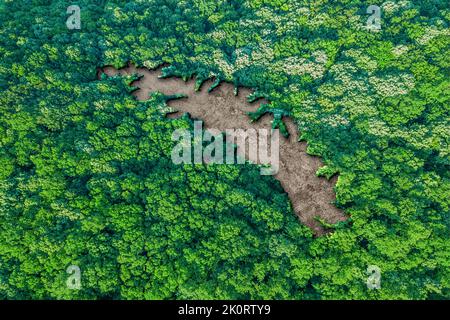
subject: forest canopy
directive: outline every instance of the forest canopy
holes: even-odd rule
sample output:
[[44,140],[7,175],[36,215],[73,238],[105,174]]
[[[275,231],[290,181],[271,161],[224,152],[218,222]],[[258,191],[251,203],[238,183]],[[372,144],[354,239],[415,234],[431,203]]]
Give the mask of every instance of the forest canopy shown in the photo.
[[[407,1],[387,1],[381,4],[381,29],[376,31],[366,28],[368,1],[248,0],[244,1],[108,0],[99,1],[23,0],[0,2],[0,299],[450,299],[450,150],[449,146],[450,128],[450,9],[447,0]],[[257,94],[271,102],[265,113],[283,110],[294,118],[311,154],[321,156],[325,165],[317,174],[340,174],[336,186],[336,205],[350,217],[345,223],[330,226],[328,235],[317,237],[295,217],[286,194],[274,177],[262,177],[255,166],[199,165],[174,165],[170,159],[172,130],[193,127],[189,116],[174,120],[163,117],[164,102],[154,99],[142,102],[130,95],[132,77],[97,78],[97,68],[110,64],[119,69],[130,61],[151,69],[164,64],[166,76],[213,78],[256,89]],[[80,290],[68,289],[66,268],[71,265],[79,266],[82,274]],[[80,29],[69,29],[66,24],[69,4],[80,6]],[[381,269],[381,288],[373,291],[366,284],[370,264]]]

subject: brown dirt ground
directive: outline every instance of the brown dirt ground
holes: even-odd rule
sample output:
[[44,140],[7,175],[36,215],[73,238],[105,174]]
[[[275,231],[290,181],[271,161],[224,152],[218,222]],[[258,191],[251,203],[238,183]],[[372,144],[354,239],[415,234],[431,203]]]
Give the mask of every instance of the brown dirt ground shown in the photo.
[[[168,101],[169,106],[179,111],[167,116],[173,118],[187,112],[195,119],[200,119],[204,121],[204,128],[214,128],[224,131],[228,129],[271,128],[271,117],[267,115],[263,116],[259,121],[251,123],[247,112],[256,110],[260,104],[255,103],[251,104],[247,102],[246,97],[252,92],[247,88],[239,88],[239,93],[235,97],[233,84],[222,83],[209,94],[207,90],[213,82],[212,80],[206,81],[198,92],[194,91],[195,80],[191,79],[186,82],[178,78],[159,79],[160,70],[150,70],[129,65],[130,66],[118,70],[109,66],[99,69],[99,76],[102,71],[110,77],[118,74],[127,75],[136,73],[144,76],[132,84],[140,89],[133,92],[138,100],[147,100],[150,92],[158,91],[167,95],[176,94],[186,94],[188,98]],[[312,229],[317,236],[326,232],[313,217],[319,216],[329,223],[335,223],[346,220],[348,218],[343,211],[334,206],[335,196],[333,188],[336,182],[337,176],[329,180],[315,176],[317,169],[322,166],[321,159],[306,154],[306,142],[298,142],[298,131],[294,122],[289,118],[283,118],[290,135],[288,139],[280,135],[280,160],[279,171],[274,177],[280,181],[283,188],[288,194],[295,212],[303,223]]]

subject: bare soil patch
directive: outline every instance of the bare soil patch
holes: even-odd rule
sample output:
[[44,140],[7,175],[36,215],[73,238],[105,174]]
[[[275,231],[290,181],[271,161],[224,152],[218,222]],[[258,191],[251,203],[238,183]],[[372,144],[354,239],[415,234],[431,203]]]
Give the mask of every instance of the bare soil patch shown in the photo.
[[[187,95],[186,99],[169,100],[168,105],[179,111],[167,117],[176,117],[187,111],[195,119],[203,120],[205,129],[214,128],[224,131],[228,129],[257,129],[262,128],[271,129],[271,116],[266,115],[256,122],[251,122],[246,112],[255,111],[258,107],[257,103],[249,104],[245,98],[252,93],[250,89],[240,87],[237,96],[234,95],[234,88],[232,84],[222,83],[209,93],[207,89],[212,85],[212,80],[206,81],[198,91],[194,91],[195,80],[191,79],[186,82],[178,78],[159,79],[160,70],[151,70],[130,65],[118,70],[109,66],[100,69],[98,73],[104,72],[107,76],[139,74],[144,76],[132,84],[140,89],[132,93],[139,100],[147,100],[150,92],[158,91],[166,95],[179,94]],[[298,142],[298,130],[291,118],[283,118],[290,135],[288,139],[280,135],[280,162],[279,171],[274,177],[279,180],[283,188],[288,194],[295,212],[303,223],[312,229],[317,236],[326,232],[314,218],[317,216],[332,224],[345,220],[349,217],[334,205],[335,195],[333,188],[336,182],[337,176],[329,180],[315,176],[316,172],[322,165],[320,158],[307,155],[305,142]]]

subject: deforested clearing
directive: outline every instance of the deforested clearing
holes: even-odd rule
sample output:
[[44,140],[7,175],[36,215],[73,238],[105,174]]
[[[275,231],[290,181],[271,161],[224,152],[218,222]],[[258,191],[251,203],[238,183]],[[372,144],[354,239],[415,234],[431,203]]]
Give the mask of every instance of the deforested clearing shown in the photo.
[[[195,79],[183,80],[175,77],[159,79],[160,69],[152,70],[145,68],[138,68],[132,65],[118,70],[110,66],[103,67],[99,72],[103,72],[109,76],[139,74],[141,78],[131,84],[140,89],[133,92],[137,99],[143,101],[148,99],[151,92],[157,91],[167,95],[183,94],[187,98],[170,100],[167,104],[177,112],[168,114],[169,118],[179,117],[181,113],[189,113],[193,119],[202,119],[205,129],[214,128],[223,131],[230,129],[271,129],[271,116],[266,114],[259,121],[251,122],[247,113],[257,109],[258,103],[249,103],[246,97],[252,93],[250,89],[240,87],[236,96],[234,92],[233,84],[223,82],[209,93],[208,88],[212,85],[213,80],[206,81],[198,91],[194,91]],[[334,205],[335,195],[333,188],[337,180],[336,175],[329,180],[317,176],[316,172],[322,165],[320,158],[306,154],[306,142],[298,142],[298,129],[293,120],[284,116],[283,120],[289,132],[289,138],[280,135],[279,171],[275,176],[288,194],[294,211],[302,222],[313,230],[316,235],[324,234],[324,229],[317,220],[317,217],[331,224],[346,220],[348,216]]]

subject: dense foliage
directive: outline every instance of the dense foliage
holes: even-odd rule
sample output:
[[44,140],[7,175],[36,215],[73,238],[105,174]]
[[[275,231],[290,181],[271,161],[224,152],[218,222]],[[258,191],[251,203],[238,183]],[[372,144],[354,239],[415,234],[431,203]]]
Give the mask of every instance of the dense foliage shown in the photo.
[[[354,0],[318,1],[252,0],[243,1],[193,0],[75,1],[81,8],[81,31],[66,28],[68,2],[59,0],[0,1],[0,298],[113,298],[117,299],[190,298],[375,299],[411,299],[450,298],[450,192],[449,169],[450,103],[449,6],[446,0],[410,1],[383,2],[381,31],[366,29],[368,2]],[[310,153],[322,156],[326,165],[317,173],[329,176],[339,172],[336,204],[349,214],[349,222],[335,226],[330,234],[317,238],[294,217],[285,193],[273,177],[261,177],[253,166],[175,166],[170,160],[172,130],[193,127],[190,118],[171,120],[163,117],[164,102],[155,95],[147,102],[137,102],[130,94],[130,78],[96,78],[96,68],[105,65],[123,66],[128,60],[151,68],[167,62],[166,75],[189,77],[196,73],[200,80],[212,77],[255,88],[257,96],[265,96],[272,104],[263,106],[265,112],[284,110],[295,118]],[[66,285],[66,268],[75,263],[82,271],[82,290],[70,290]],[[382,271],[381,290],[367,289],[367,265],[378,265]]]

